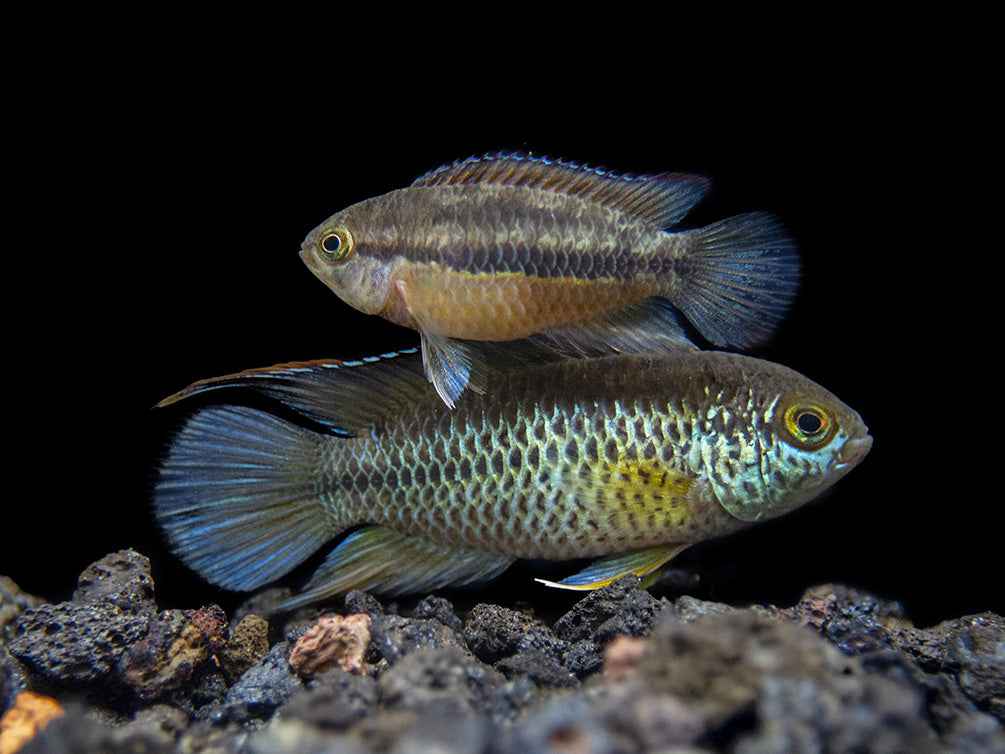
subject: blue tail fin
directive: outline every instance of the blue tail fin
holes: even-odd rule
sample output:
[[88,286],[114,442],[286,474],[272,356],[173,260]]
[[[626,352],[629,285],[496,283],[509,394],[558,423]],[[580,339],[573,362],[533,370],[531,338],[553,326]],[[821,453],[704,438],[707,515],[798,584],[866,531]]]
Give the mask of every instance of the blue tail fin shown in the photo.
[[688,233],[693,234],[694,246],[688,257],[684,286],[673,302],[702,336],[717,346],[748,348],[766,339],[782,320],[796,292],[799,275],[799,257],[794,244],[774,218],[764,213],[751,213],[730,218]]
[[183,561],[211,583],[233,590],[250,590],[281,577],[310,556],[338,532],[327,516],[316,487],[317,463],[322,437],[268,413],[241,406],[206,407],[192,414],[173,439],[162,465],[154,493],[154,512],[174,551]]

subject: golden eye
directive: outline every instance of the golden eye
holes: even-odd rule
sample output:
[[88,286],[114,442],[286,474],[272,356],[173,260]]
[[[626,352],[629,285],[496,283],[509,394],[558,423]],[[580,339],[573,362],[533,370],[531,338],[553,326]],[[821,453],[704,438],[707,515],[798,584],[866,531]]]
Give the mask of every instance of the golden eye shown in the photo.
[[352,236],[346,228],[338,227],[320,237],[318,245],[321,257],[328,262],[335,264],[340,264],[346,261],[353,251],[353,241]]
[[808,449],[814,449],[823,445],[831,439],[836,429],[836,425],[831,416],[825,409],[807,403],[795,403],[786,410],[784,416],[784,428],[789,442]]

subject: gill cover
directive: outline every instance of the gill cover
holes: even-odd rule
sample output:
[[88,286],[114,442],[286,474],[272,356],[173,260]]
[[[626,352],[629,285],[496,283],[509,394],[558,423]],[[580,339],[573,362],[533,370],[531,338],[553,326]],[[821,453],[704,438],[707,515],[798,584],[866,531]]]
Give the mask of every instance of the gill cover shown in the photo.
[[[774,518],[797,507],[812,497],[825,478],[828,469],[840,450],[841,443],[832,443],[840,428],[840,422],[835,411],[821,400],[796,393],[784,396],[765,417],[765,422],[754,436],[755,445],[740,448],[740,459],[719,501],[731,516],[748,523]],[[751,455],[756,455],[756,463],[752,463]]]

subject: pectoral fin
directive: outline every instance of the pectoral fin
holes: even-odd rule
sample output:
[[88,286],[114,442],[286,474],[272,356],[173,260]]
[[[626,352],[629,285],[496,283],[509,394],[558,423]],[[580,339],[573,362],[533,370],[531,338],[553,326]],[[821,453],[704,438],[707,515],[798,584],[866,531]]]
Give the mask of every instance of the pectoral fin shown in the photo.
[[480,393],[484,391],[484,366],[479,355],[462,341],[455,340],[441,333],[434,318],[430,317],[421,304],[421,299],[414,287],[403,281],[398,281],[397,288],[409,313],[414,320],[421,335],[422,355],[425,375],[445,404],[452,409],[466,387]]
[[648,586],[658,577],[662,566],[685,549],[689,544],[673,544],[656,546],[600,558],[578,573],[556,582],[540,579],[535,579],[546,586],[574,590],[593,590],[607,585],[625,575],[634,574],[642,578],[642,586]]
[[472,380],[472,374],[481,371],[474,366],[479,356],[462,342],[420,329],[422,345],[423,365],[427,379],[431,382],[439,396],[448,407],[452,408],[466,387],[476,392],[484,392],[484,387],[481,380]]

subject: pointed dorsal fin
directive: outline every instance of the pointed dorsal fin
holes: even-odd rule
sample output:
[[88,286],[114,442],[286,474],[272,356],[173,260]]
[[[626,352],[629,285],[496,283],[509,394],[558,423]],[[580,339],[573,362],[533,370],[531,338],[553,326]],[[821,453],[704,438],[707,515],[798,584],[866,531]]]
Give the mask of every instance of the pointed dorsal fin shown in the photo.
[[402,407],[433,396],[433,388],[425,379],[416,348],[377,356],[345,361],[320,360],[285,363],[269,367],[252,369],[199,381],[161,401],[157,407],[163,407],[211,390],[226,389],[250,389],[279,401],[298,413],[340,435],[357,436],[373,433],[385,418]]
[[603,169],[560,160],[520,153],[497,153],[472,157],[432,170],[414,181],[412,187],[447,185],[486,184],[521,186],[559,192],[612,207],[659,228],[667,228],[677,223],[703,198],[709,187],[709,181],[701,176],[682,173],[666,173],[651,175],[617,174]]

